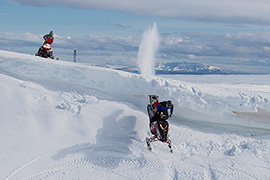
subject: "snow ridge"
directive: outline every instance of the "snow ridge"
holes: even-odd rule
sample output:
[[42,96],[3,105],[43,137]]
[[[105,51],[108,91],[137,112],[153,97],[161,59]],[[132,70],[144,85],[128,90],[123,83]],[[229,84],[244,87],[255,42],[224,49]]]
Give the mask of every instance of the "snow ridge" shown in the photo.
[[[0,179],[10,180],[15,179],[159,179],[270,179],[270,150],[269,121],[268,116],[258,117],[258,113],[266,113],[269,108],[269,84],[254,84],[211,82],[192,82],[163,77],[151,77],[103,68],[46,59],[0,50],[0,92],[2,100],[0,104],[1,115],[0,122],[0,151]],[[164,100],[171,99],[175,106],[175,113],[170,122],[170,135],[172,142],[173,154],[169,153],[167,145],[157,142],[152,144],[153,152],[148,151],[145,144],[145,137],[150,135],[148,128],[148,118],[146,114],[146,106],[148,102],[148,94],[157,94]],[[256,116],[239,117],[234,112],[247,112]]]

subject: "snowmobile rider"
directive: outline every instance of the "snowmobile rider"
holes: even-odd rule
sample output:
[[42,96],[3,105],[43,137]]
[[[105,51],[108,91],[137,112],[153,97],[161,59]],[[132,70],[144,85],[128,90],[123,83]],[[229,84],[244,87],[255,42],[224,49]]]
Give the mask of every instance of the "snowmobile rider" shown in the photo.
[[[156,130],[155,129],[155,125],[156,123],[154,122],[161,120],[166,120],[170,117],[172,117],[173,113],[174,106],[173,105],[171,101],[172,100],[167,100],[169,101],[158,102],[154,108],[155,109],[155,113],[153,117],[153,118],[150,119],[150,129],[152,134],[154,134]],[[168,111],[170,110],[170,115]]]
[[[168,136],[169,128],[169,124],[166,120],[173,115],[173,111],[174,107],[171,101],[170,100],[161,102],[159,104],[157,97],[153,96],[150,96],[150,102],[152,105],[149,104],[147,107],[149,109],[147,109],[149,114],[150,122],[150,131],[153,136],[150,138],[146,138],[146,141],[148,149],[151,151],[150,141],[151,142],[158,141],[165,142],[167,143],[169,148],[170,148],[170,152],[172,152],[171,143],[171,141]],[[151,114],[149,112],[151,112],[149,106],[151,107],[152,106],[152,111],[154,111],[154,115],[152,117]],[[152,99],[156,99],[155,100],[154,102],[158,102],[158,103],[151,103],[153,102]],[[168,112],[170,109],[170,115],[169,112]]]
[[54,39],[54,35],[53,31],[50,31],[50,33],[43,36],[43,39],[46,41],[42,44],[46,44],[47,43],[51,45],[53,43]]
[[50,33],[43,36],[44,41],[45,40],[43,44],[39,49],[37,53],[34,55],[39,56],[40,55],[42,50],[42,46],[45,44],[50,44],[51,45],[53,43],[54,39],[54,35],[53,31],[50,31]]
[[[174,106],[173,105],[171,101],[172,100],[167,100],[169,101],[165,101],[157,103],[155,107],[155,114],[153,118],[152,119],[156,120],[160,119],[164,119],[165,120],[169,118],[170,117],[172,117],[173,113]],[[170,115],[168,112],[170,109]]]

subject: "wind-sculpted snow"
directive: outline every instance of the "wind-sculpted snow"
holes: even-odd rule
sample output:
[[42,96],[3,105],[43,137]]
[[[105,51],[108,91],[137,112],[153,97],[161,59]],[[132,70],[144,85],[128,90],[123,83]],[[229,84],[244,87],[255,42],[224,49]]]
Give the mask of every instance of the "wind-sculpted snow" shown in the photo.
[[11,53],[0,59],[0,68],[1,72],[8,75],[19,79],[38,83],[51,90],[58,91],[65,91],[70,92],[75,91],[81,94],[95,94],[98,98],[126,102],[136,105],[139,109],[144,110],[148,101],[148,94],[156,94],[160,96],[162,100],[172,99],[176,108],[175,114],[178,119],[212,122],[220,124],[225,124],[270,129],[270,110],[268,118],[258,115],[257,119],[253,118],[247,120],[243,118],[238,118],[232,111],[249,112],[257,112],[258,108],[267,111],[270,107],[270,85],[230,84],[217,83],[213,84],[201,84],[191,83],[158,77],[147,77],[120,71],[66,62],[56,61],[52,61],[35,57],[20,54],[16,55]]
[[[189,82],[189,76],[185,76],[182,80],[172,77],[147,77],[135,74],[87,65],[61,61],[55,61],[27,55],[4,51],[0,51],[0,92],[1,96],[0,107],[0,163],[0,179],[10,180],[15,179],[118,179],[248,179],[269,179],[270,166],[269,105],[269,83],[239,83],[227,81],[195,82]],[[146,108],[149,94],[158,94],[161,100],[171,99],[175,104],[175,112],[173,118],[169,119],[170,125],[170,135],[174,152],[172,155],[165,143],[157,142],[152,144],[153,152],[146,150],[145,137],[150,135],[148,128],[148,118],[146,114]]]

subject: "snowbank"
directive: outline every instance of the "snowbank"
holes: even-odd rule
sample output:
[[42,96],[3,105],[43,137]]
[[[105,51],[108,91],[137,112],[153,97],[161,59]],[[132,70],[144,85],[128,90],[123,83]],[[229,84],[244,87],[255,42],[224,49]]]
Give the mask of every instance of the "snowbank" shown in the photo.
[[203,84],[193,83],[159,77],[147,77],[135,74],[103,68],[84,65],[60,61],[51,61],[47,59],[43,59],[22,54],[0,51],[0,54],[4,54],[4,57],[0,59],[0,71],[5,74],[19,79],[38,83],[51,90],[58,91],[63,91],[70,92],[75,91],[81,94],[94,94],[99,98],[109,100],[121,101],[131,103],[143,111],[148,102],[148,94],[156,94],[160,96],[162,100],[171,99],[178,110],[174,112],[178,120],[181,119],[197,121],[210,122],[221,124],[225,124],[269,129],[270,118],[253,119],[253,121],[247,121],[241,118],[237,118],[233,111],[248,112],[256,112],[258,108],[268,111],[270,108],[269,98],[270,100],[270,85],[234,84],[215,83],[211,84],[207,83]]
[[[259,118],[255,115],[258,109],[265,114],[269,108],[269,84],[257,84],[221,82],[206,82],[202,83],[159,77],[149,77],[103,68],[45,59],[28,55],[4,51],[0,51],[0,92],[1,96],[0,107],[0,143],[0,179],[155,179],[266,179],[270,177],[269,171],[270,163],[270,138],[267,134],[270,129],[268,115]],[[158,94],[161,100],[171,99],[176,107],[174,117],[170,120],[171,136],[174,153],[170,154],[168,148],[165,144],[157,142],[153,144],[153,153],[147,150],[145,144],[145,137],[150,135],[148,129],[148,119],[146,113],[146,106],[148,102],[148,94]],[[238,117],[233,112],[244,112],[249,118]],[[237,133],[233,130],[237,127]],[[245,127],[245,131],[240,131]]]

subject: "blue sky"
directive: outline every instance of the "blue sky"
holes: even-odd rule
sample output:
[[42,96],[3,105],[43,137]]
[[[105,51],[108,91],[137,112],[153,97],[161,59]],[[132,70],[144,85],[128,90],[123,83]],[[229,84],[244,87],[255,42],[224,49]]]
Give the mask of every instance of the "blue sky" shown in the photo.
[[45,1],[19,0],[1,0],[0,5],[0,49],[34,54],[42,43],[42,36],[51,30],[55,31],[55,42],[53,46],[55,55],[66,60],[72,60],[73,49],[77,49],[78,55],[78,61],[99,64],[110,63],[124,65],[136,65],[137,54],[142,35],[146,28],[156,22],[161,40],[156,62],[178,62],[187,61],[203,63],[217,66],[229,71],[257,73],[270,73],[270,4],[265,0],[254,1],[250,0],[229,0],[222,2],[218,0],[151,0],[147,1],[141,0],[134,1],[130,0],[101,0],[97,1],[89,0],[49,0]]

